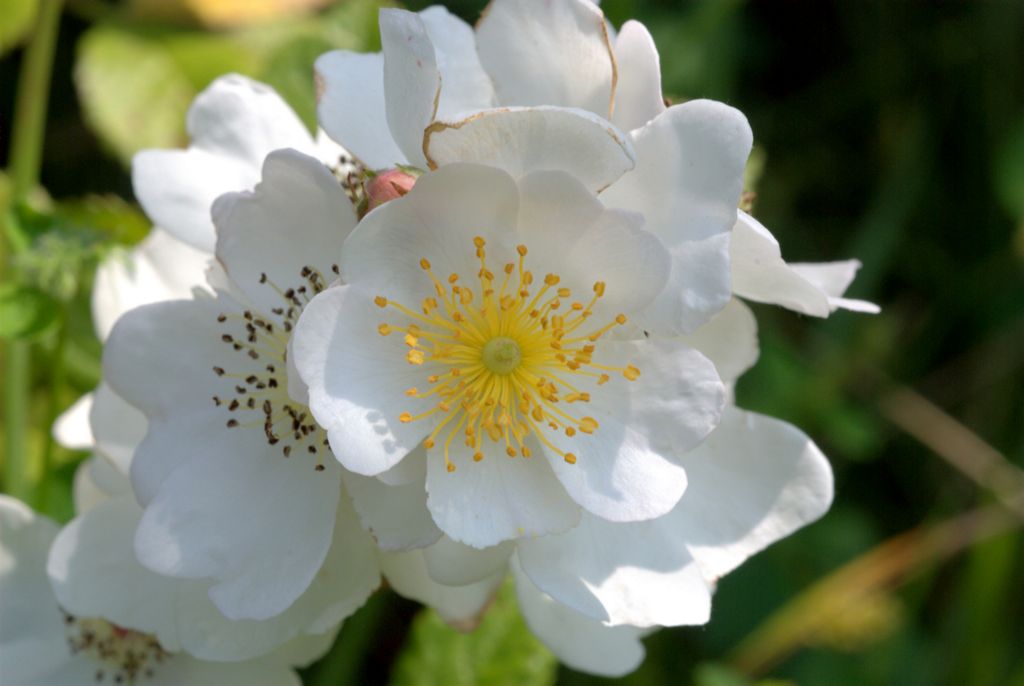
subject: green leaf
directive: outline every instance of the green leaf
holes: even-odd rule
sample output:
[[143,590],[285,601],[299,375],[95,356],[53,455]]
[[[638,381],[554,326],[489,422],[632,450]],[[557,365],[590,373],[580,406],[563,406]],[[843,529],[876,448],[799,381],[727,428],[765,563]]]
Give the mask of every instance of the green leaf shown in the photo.
[[59,305],[54,299],[38,288],[7,283],[0,286],[0,338],[9,339],[22,339],[44,331],[56,320],[59,313]]
[[80,198],[62,201],[57,205],[56,212],[62,222],[69,225],[79,232],[90,230],[106,236],[118,243],[132,245],[142,240],[149,233],[151,226],[149,221],[139,209],[118,196],[112,195],[88,195]]
[[554,684],[557,666],[555,658],[529,631],[519,613],[511,580],[504,585],[479,626],[472,633],[465,634],[452,629],[432,610],[423,610],[414,621],[407,642],[394,670],[391,686],[476,686],[482,684],[493,686],[544,686]]
[[33,27],[38,7],[38,0],[0,0],[0,49],[0,56],[7,52],[19,43]]
[[75,77],[86,120],[107,147],[126,164],[138,150],[155,147],[176,147],[184,144],[184,119],[189,104],[196,92],[189,80],[164,46],[157,41],[112,25],[99,25],[89,30],[80,41]]
[[1024,219],[1024,120],[1022,118],[1003,141],[998,153],[995,180],[997,194],[1005,209],[1019,220]]

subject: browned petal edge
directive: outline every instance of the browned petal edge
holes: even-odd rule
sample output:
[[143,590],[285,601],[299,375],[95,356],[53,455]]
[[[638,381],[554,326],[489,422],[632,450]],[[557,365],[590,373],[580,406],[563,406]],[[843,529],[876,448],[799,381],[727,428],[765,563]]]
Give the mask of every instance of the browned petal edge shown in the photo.
[[430,137],[434,134],[449,129],[460,129],[465,125],[482,117],[488,115],[501,112],[510,112],[510,107],[483,110],[461,120],[454,122],[448,122],[435,120],[424,129],[422,148],[423,153],[428,166],[432,170],[436,170],[439,166],[431,156],[429,152]]
[[318,70],[314,69],[315,101],[319,104],[322,99],[323,95],[326,90],[326,81],[323,76]]
[[453,629],[462,633],[469,633],[477,628],[490,608],[492,607],[503,584],[505,577],[503,576],[501,581],[495,586],[487,600],[476,613],[468,617],[450,620],[445,620],[445,623]]
[[599,20],[602,38],[608,51],[612,71],[611,78],[608,114],[608,119],[611,120],[614,112],[618,75],[617,61],[615,55],[614,48],[612,44],[603,12],[595,4],[599,16]]

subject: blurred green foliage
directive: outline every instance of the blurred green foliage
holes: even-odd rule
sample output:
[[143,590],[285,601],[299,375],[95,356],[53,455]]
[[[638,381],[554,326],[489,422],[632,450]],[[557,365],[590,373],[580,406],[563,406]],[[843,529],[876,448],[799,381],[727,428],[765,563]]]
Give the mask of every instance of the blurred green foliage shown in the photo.
[[[878,301],[885,310],[876,318],[840,312],[824,323],[758,305],[762,358],[736,389],[740,405],[794,422],[815,438],[833,461],[837,483],[836,504],[822,521],[773,547],[721,581],[710,625],[661,631],[647,638],[648,660],[623,684],[721,686],[779,684],[1024,685],[1024,562],[1020,535],[1005,534],[972,544],[959,557],[922,558],[863,596],[863,602],[812,638],[781,652],[766,673],[744,674],[738,667],[758,627],[781,609],[805,599],[808,589],[897,534],[987,505],[992,496],[938,458],[883,411],[880,401],[892,388],[912,387],[1020,467],[1024,461],[1024,51],[1024,5],[1018,2],[954,3],[773,3],[606,0],[602,5],[614,25],[635,17],[649,26],[660,49],[665,92],[675,99],[711,96],[739,107],[750,118],[758,149],[755,213],[777,235],[790,262],[858,258],[865,264],[850,295]],[[71,516],[70,479],[79,456],[52,445],[49,421],[98,381],[100,347],[91,330],[88,297],[94,265],[109,249],[139,241],[149,226],[132,202],[127,164],[135,150],[184,144],[184,112],[192,97],[223,71],[238,71],[273,84],[312,128],[315,124],[311,61],[327,49],[378,50],[375,0],[341,0],[322,9],[261,24],[203,27],[195,17],[148,13],[144,2],[69,0],[61,22],[40,188],[22,202],[11,201],[7,176],[0,176],[0,214],[8,247],[0,296],[0,335],[30,345],[27,478],[10,480],[5,454],[0,485],[63,521]],[[555,683],[573,686],[605,682],[555,665],[523,628],[505,593],[477,635],[457,635],[436,617],[390,595],[373,601],[345,625],[333,653],[306,673],[307,683]],[[0,0],[0,140],[6,156],[22,50],[38,2]],[[472,22],[484,0],[454,0],[448,6]],[[16,375],[7,352],[3,377]]]

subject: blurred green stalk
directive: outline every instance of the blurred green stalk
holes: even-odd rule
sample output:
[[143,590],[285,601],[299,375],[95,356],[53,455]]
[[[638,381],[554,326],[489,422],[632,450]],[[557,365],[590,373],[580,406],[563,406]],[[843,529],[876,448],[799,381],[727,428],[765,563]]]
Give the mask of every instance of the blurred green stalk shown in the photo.
[[[9,172],[11,183],[11,206],[16,207],[25,201],[38,184],[41,162],[52,68],[61,11],[62,0],[42,0],[39,6],[36,26],[24,54],[15,101],[9,160]],[[7,489],[17,497],[25,498],[28,490],[26,432],[29,413],[31,352],[28,341],[14,340],[6,345],[4,384],[5,469],[7,477]],[[0,246],[3,250],[0,269],[0,281],[4,281],[13,256],[9,239],[5,232],[0,232]]]

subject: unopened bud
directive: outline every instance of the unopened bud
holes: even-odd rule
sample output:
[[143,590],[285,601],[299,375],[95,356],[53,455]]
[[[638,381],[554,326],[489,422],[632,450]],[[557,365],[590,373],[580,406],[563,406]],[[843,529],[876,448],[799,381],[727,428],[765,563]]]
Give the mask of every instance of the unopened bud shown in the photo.
[[409,171],[398,168],[379,172],[364,182],[364,186],[366,202],[365,212],[368,212],[385,203],[399,198],[407,194],[415,184],[418,175]]

